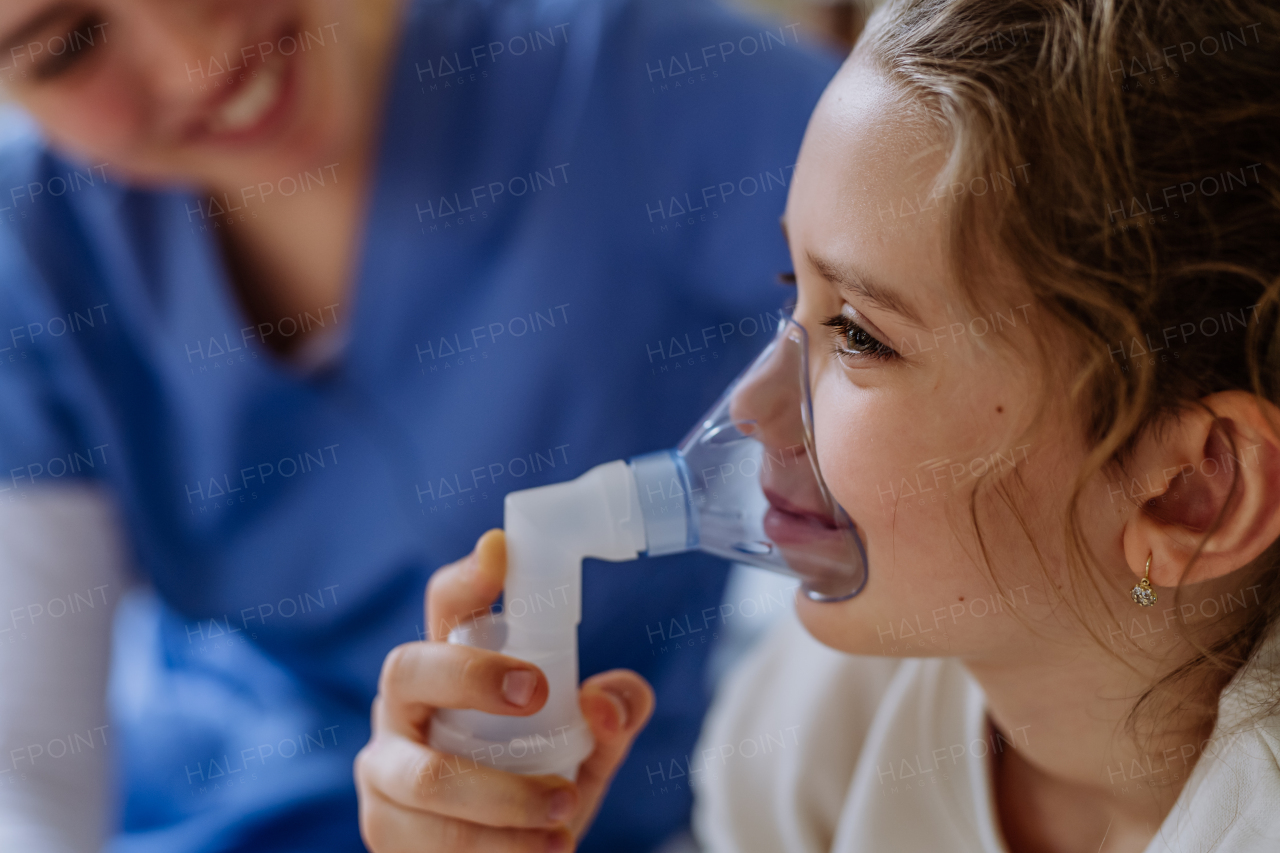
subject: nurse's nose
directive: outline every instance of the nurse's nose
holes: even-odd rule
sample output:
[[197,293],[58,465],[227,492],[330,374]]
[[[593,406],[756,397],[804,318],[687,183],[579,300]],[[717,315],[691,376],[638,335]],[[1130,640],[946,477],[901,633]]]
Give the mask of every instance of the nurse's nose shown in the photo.
[[755,438],[768,448],[803,448],[805,432],[802,412],[806,362],[804,347],[808,344],[795,323],[785,323],[767,351],[752,366],[735,387],[730,400],[730,415],[739,431]]
[[136,0],[131,3],[120,3],[119,23],[130,31],[130,43],[136,63],[156,96],[178,100],[198,100],[204,96],[193,96],[193,73],[195,82],[203,81],[203,69],[212,57],[222,59],[225,53],[236,58],[239,54],[238,38],[243,41],[243,3],[200,0],[193,2],[174,2],[170,0]]

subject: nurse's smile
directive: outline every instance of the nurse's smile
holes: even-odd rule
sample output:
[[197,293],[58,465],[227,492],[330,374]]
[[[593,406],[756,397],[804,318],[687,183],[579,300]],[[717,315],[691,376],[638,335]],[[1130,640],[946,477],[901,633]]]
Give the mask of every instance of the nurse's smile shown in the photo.
[[[298,101],[296,94],[299,80],[298,50],[287,56],[273,48],[263,59],[258,52],[250,52],[243,73],[230,72],[222,92],[211,96],[188,122],[181,140],[192,145],[240,146],[261,144],[286,127],[293,118]],[[296,28],[288,26],[273,38],[259,39],[257,44],[276,45],[286,38],[291,40]]]
[[40,122],[46,135],[85,161],[105,164],[112,173],[138,182],[195,184],[217,194],[340,161],[350,177],[367,161],[369,138],[377,123],[382,100],[375,94],[393,43],[398,0],[374,0],[354,5],[323,0],[235,0],[171,3],[158,0],[95,0],[91,2],[9,0],[0,6],[0,85]]

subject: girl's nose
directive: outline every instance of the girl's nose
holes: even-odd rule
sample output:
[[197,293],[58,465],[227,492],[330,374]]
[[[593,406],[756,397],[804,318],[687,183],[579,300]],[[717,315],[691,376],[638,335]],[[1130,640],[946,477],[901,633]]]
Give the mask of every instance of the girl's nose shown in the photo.
[[740,431],[755,438],[767,447],[776,448],[804,446],[804,426],[802,412],[806,362],[806,337],[794,323],[787,323],[767,350],[750,368],[733,390],[730,401],[730,414]]

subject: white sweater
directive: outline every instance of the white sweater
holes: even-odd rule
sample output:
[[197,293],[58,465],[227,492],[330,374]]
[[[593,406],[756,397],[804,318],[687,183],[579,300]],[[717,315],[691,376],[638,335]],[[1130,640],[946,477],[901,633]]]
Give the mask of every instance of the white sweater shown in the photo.
[[[983,690],[957,661],[950,659],[887,659],[844,655],[810,638],[792,611],[779,621],[722,685],[695,753],[685,764],[695,795],[694,830],[707,853],[881,853],[944,851],[948,853],[1008,853],[997,825],[989,755],[1011,745],[988,726]],[[1222,694],[1218,724],[1177,801],[1145,853],[1280,853],[1280,715],[1250,723],[1249,696],[1259,696],[1280,671],[1280,632],[1263,645]],[[1115,768],[1113,785],[1141,784],[1143,767]],[[1025,745],[1027,731],[1011,732],[1012,747]]]

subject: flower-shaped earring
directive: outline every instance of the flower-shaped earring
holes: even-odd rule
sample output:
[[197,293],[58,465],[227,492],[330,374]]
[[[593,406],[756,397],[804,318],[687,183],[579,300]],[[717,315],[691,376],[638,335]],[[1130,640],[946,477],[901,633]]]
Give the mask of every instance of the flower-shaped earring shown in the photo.
[[1134,602],[1139,605],[1145,607],[1153,606],[1156,602],[1157,598],[1157,593],[1152,588],[1149,579],[1149,572],[1153,554],[1149,554],[1146,564],[1145,575],[1131,591],[1131,596]]

